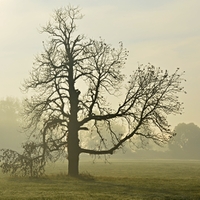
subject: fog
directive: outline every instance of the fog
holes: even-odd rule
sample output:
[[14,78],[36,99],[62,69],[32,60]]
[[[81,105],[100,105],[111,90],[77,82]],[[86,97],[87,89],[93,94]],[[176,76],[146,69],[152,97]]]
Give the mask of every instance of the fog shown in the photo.
[[171,74],[178,66],[182,71],[186,71],[185,78],[187,81],[184,86],[188,94],[180,96],[180,100],[184,103],[185,110],[182,116],[169,116],[169,121],[173,127],[182,122],[188,123],[193,122],[199,126],[200,122],[199,114],[200,108],[198,104],[200,101],[200,77],[199,79],[200,69],[199,53],[200,51],[200,24],[196,22],[200,16],[199,8],[200,6],[200,1],[196,0],[189,1],[185,0],[177,0],[173,1],[165,0],[161,2],[154,0],[149,3],[146,1],[127,0],[123,1],[89,1],[91,0],[83,1],[79,0],[71,1],[57,0],[59,1],[42,1],[11,0],[7,1],[0,1],[0,26],[1,30],[0,35],[0,57],[1,61],[0,72],[0,98],[6,98],[7,96],[18,97],[24,97],[19,89],[24,79],[28,77],[35,55],[41,52],[42,48],[42,41],[47,40],[46,35],[39,34],[39,28],[47,23],[53,10],[69,3],[72,5],[79,5],[85,17],[78,22],[79,33],[95,39],[101,37],[114,46],[120,41],[124,42],[124,46],[130,51],[126,66],[125,73],[128,74],[137,67],[139,63],[147,64],[149,62],[157,67],[167,69]]
[[[199,143],[200,139],[200,127],[199,127],[193,123],[179,123],[174,129],[176,135],[168,144],[161,147],[155,144],[150,140],[147,141],[146,145],[141,145],[140,139],[135,138],[134,142],[137,146],[127,142],[124,148],[117,151],[114,155],[110,156],[110,158],[115,159],[200,159],[200,147]],[[27,140],[27,136],[22,128],[24,124],[22,118],[21,113],[22,109],[23,111],[22,104],[19,99],[8,97],[10,98],[1,99],[0,102],[0,149],[5,148],[12,149],[17,151],[21,151],[21,144]],[[89,136],[85,139],[83,146],[93,148],[96,144],[96,139]],[[116,132],[123,132],[126,128],[116,124],[115,129]],[[86,155],[82,155],[81,157],[84,161],[84,159],[90,159],[90,156]]]
[[[177,0],[173,1],[165,0],[161,1],[153,0],[149,3],[145,1],[128,0],[122,1],[86,1],[76,0],[67,2],[73,5],[79,5],[85,17],[78,22],[79,33],[91,38],[97,39],[101,36],[107,42],[116,46],[120,40],[129,51],[129,55],[124,72],[128,75],[141,63],[145,64],[150,63],[165,70],[166,69],[173,73],[177,67],[186,72],[184,78],[188,81],[183,85],[188,94],[180,96],[180,101],[184,103],[185,110],[181,116],[168,116],[169,122],[178,134],[171,143],[160,148],[151,142],[143,149],[138,149],[134,146],[127,143],[127,145],[124,150],[125,154],[120,150],[112,157],[141,158],[162,158],[199,159],[198,151],[200,145],[198,145],[200,130],[199,132],[200,120],[199,116],[200,110],[200,86],[200,67],[199,55],[200,49],[200,24],[196,22],[200,15],[199,9],[200,1],[196,0],[189,1],[183,0]],[[66,1],[63,0],[43,2],[39,1],[11,0],[9,1],[0,1],[0,26],[1,30],[0,35],[0,57],[1,61],[0,72],[0,148],[7,148],[20,149],[21,143],[26,140],[26,136],[21,130],[21,119],[19,114],[22,109],[20,103],[24,96],[20,90],[21,85],[24,79],[28,77],[34,61],[34,56],[42,51],[42,41],[47,39],[45,35],[40,35],[38,29],[47,23],[53,10],[66,5]]]
[[22,128],[21,126],[22,124],[20,114],[21,108],[21,104],[18,99],[12,98],[6,98],[0,100],[0,149],[5,148],[14,149],[12,150],[20,151],[21,147],[21,145],[26,139],[26,137],[25,133],[22,132]]

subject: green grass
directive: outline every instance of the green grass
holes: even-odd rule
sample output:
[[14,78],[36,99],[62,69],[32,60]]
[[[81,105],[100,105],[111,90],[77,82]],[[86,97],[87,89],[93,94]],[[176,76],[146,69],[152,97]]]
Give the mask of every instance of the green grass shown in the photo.
[[80,170],[83,174],[81,178],[77,179],[66,176],[66,163],[53,165],[47,168],[47,176],[40,178],[25,178],[9,177],[1,174],[0,183],[0,199],[39,199],[37,200],[54,199],[58,200],[65,199],[88,200],[92,199],[107,200],[145,199],[152,200],[159,200],[163,199],[170,200],[191,200],[200,199],[200,161],[171,161],[133,161],[119,162],[113,161],[109,164],[105,164],[102,162],[97,162],[94,164],[91,162],[81,162],[80,166]]

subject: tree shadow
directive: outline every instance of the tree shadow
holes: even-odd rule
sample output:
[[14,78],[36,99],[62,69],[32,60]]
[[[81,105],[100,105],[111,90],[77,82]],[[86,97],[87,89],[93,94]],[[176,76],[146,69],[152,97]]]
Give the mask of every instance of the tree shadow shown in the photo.
[[77,178],[80,180],[85,181],[95,181],[95,177],[90,174],[90,173],[86,171],[87,172],[83,172],[79,174]]

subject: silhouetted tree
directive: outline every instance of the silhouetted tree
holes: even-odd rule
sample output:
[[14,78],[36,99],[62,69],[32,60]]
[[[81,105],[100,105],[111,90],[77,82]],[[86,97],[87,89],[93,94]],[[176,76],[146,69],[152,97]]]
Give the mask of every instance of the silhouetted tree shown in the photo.
[[[42,32],[48,34],[48,41],[43,43],[44,52],[37,56],[29,79],[25,80],[24,87],[26,91],[33,89],[35,92],[31,99],[26,101],[25,112],[27,117],[28,127],[32,129],[32,134],[36,134],[36,130],[41,130],[37,135],[50,151],[65,151],[67,148],[68,168],[68,174],[74,176],[78,176],[79,156],[82,153],[97,155],[112,154],[118,149],[122,147],[126,141],[131,141],[134,143],[135,136],[139,136],[144,143],[146,139],[151,139],[156,143],[160,145],[167,142],[173,135],[170,129],[167,119],[167,115],[172,114],[180,114],[182,111],[182,103],[179,102],[177,94],[184,90],[180,85],[182,81],[182,75],[178,69],[172,74],[155,67],[151,64],[141,65],[127,78],[122,72],[128,53],[120,41],[118,49],[113,48],[103,40],[98,40],[87,39],[84,35],[76,34],[77,28],[75,21],[82,18],[78,8],[74,7],[68,7],[55,10],[54,14],[51,21],[46,26],[42,28]],[[97,134],[98,138],[98,144],[92,148],[83,147],[83,140],[89,137],[93,138],[93,134]],[[115,132],[112,126],[116,123],[125,127],[124,132]]]

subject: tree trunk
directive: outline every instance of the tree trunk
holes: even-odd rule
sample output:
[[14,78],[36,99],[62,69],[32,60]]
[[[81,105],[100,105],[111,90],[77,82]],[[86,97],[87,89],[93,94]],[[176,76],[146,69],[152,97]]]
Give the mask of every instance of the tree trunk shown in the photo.
[[78,133],[79,129],[78,118],[77,113],[78,115],[79,108],[78,106],[79,102],[78,98],[79,98],[80,91],[75,89],[75,84],[73,68],[74,67],[73,56],[71,57],[70,55],[69,74],[68,82],[69,84],[70,108],[70,112],[71,116],[69,117],[68,128],[68,136],[67,140],[68,150],[68,175],[73,176],[78,176],[79,174],[79,157],[80,151]]
[[79,153],[71,152],[71,151],[69,152],[68,150],[68,175],[71,176],[75,177],[79,175]]
[[78,176],[79,174],[79,157],[80,151],[78,135],[78,131],[73,129],[71,130],[75,130],[72,132],[70,132],[71,129],[69,129],[68,138],[68,142],[67,140],[68,146],[68,175],[73,176]]

